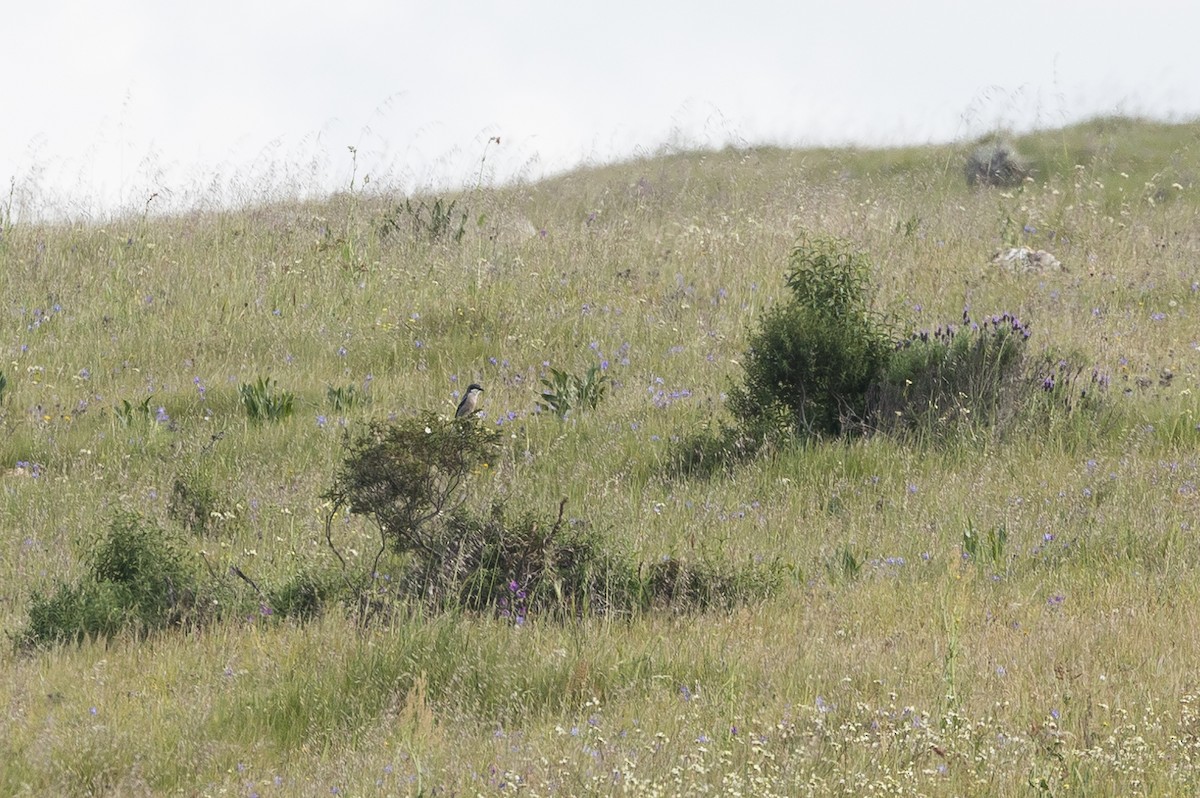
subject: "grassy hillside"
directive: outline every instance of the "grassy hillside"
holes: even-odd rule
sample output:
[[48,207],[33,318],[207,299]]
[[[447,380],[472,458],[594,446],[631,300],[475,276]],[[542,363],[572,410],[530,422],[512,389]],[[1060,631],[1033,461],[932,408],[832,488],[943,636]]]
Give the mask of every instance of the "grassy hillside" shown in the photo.
[[[1200,192],[1200,126],[1109,119],[1013,139],[1033,171],[1018,189],[969,189],[961,170],[972,144],[887,151],[750,149],[676,154],[574,172],[541,183],[413,199],[350,192],[327,201],[95,224],[4,227],[0,247],[0,628],[15,640],[26,627],[31,599],[87,576],[88,552],[119,512],[137,512],[170,534],[251,610],[199,627],[31,650],[0,645],[0,703],[8,709],[0,749],[2,795],[475,795],[725,794],[1082,795],[1189,794],[1200,790],[1200,640],[1188,632],[1200,623]],[[568,622],[531,615],[525,623],[463,612],[402,615],[364,629],[336,605],[308,623],[257,612],[249,583],[225,576],[233,565],[258,585],[281,584],[298,574],[337,572],[323,522],[345,430],[431,411],[449,415],[469,382],[485,385],[483,423],[504,433],[501,457],[470,479],[470,502],[552,517],[564,497],[567,518],[640,562],[778,563],[787,577],[772,597],[717,611],[658,610]],[[910,331],[1009,310],[1032,324],[1034,350],[1073,351],[1110,380],[1104,425],[965,436],[934,446],[878,436],[781,446],[715,476],[684,475],[676,466],[682,440],[730,420],[724,402],[759,314],[783,297],[788,255],[802,229],[842,237],[872,257],[877,307]],[[549,368],[580,374],[603,362],[614,383],[596,409],[558,417],[535,410]],[[239,390],[263,377],[295,396],[293,416],[276,424],[248,420]],[[373,555],[378,531],[345,513],[334,522],[339,548],[358,569]],[[991,262],[996,251],[1020,245],[1051,251],[1064,269],[1019,274]],[[180,487],[198,497],[203,524],[180,515]],[[362,398],[338,408],[329,389]]]

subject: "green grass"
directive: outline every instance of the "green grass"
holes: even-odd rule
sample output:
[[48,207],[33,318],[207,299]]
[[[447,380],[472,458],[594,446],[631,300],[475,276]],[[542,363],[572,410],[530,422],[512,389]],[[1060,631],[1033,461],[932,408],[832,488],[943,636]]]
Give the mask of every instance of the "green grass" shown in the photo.
[[[120,511],[137,512],[174,532],[221,575],[233,565],[263,586],[338,566],[324,542],[325,493],[342,455],[342,433],[370,420],[454,412],[456,391],[484,384],[483,422],[503,432],[501,456],[471,478],[469,500],[552,518],[565,497],[567,514],[643,562],[783,563],[788,576],[773,598],[721,611],[512,622],[469,614],[406,615],[362,631],[337,608],[305,623],[246,615],[185,632],[169,630],[24,653],[1,647],[0,794],[360,795],[493,793],[505,782],[537,795],[712,794],[1114,795],[1195,793],[1200,786],[1197,643],[1200,500],[1200,238],[1200,126],[1109,119],[1014,138],[1034,177],[1015,190],[969,190],[960,167],[974,143],[890,151],[761,149],[677,154],[579,171],[534,184],[412,199],[468,212],[462,241],[387,228],[403,198],[367,194],[166,218],[6,228],[0,241],[0,519],[0,630],[19,636],[32,596],[86,575],[86,545]],[[1111,379],[1103,425],[1063,415],[1038,428],[910,442],[884,436],[771,448],[728,469],[689,474],[677,467],[681,441],[728,418],[724,401],[760,312],[786,297],[787,259],[802,229],[843,238],[872,257],[878,308],[909,332],[1008,310],[1032,325],[1031,351],[1074,352]],[[580,375],[607,359],[605,400],[563,419],[535,409],[552,369]],[[1053,252],[1067,270],[1027,276],[1002,271],[989,260],[1012,241]],[[293,412],[270,424],[248,419],[241,388],[267,376]],[[377,548],[378,530],[344,514],[334,522],[340,551],[361,567]],[[204,494],[205,524],[170,506],[178,479]]]

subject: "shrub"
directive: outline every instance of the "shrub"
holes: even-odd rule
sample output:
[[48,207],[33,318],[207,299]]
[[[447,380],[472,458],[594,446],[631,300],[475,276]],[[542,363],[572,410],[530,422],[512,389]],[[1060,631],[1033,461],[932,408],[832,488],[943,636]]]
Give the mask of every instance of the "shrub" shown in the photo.
[[1026,429],[1055,427],[1079,440],[1088,425],[1063,426],[1060,421],[1080,418],[1092,423],[1101,417],[1106,379],[1048,355],[1039,360],[1028,357],[1029,326],[1009,312],[974,322],[964,310],[961,326],[946,325],[892,342],[887,325],[871,308],[868,260],[837,239],[804,236],[792,254],[787,282],[792,297],[764,312],[749,337],[741,383],[730,388],[729,407],[740,422],[736,434],[726,428],[718,435],[702,433],[687,439],[677,460],[681,471],[705,474],[757,452],[780,430],[803,437],[837,435],[873,430],[902,434],[942,437],[966,428],[1005,428],[1018,419]]
[[473,471],[485,468],[496,452],[499,435],[468,418],[446,419],[430,414],[389,425],[372,422],[363,433],[345,438],[346,455],[325,498],[333,503],[330,517],[344,506],[353,514],[368,516],[379,527],[382,545],[400,552],[435,553],[440,539],[434,528],[444,523],[464,499],[460,490]]
[[280,616],[308,620],[320,616],[328,604],[344,597],[345,585],[341,575],[325,571],[301,570],[290,575],[278,585],[268,589],[264,597],[272,611]]
[[408,594],[424,596],[442,609],[456,607],[475,611],[492,609],[519,624],[529,612],[556,615],[631,610],[642,604],[641,591],[629,559],[608,549],[600,535],[582,522],[571,523],[564,518],[564,499],[555,518],[546,518],[527,512],[512,519],[501,505],[493,505],[490,515],[480,518],[460,511],[445,526],[443,544],[434,555],[415,558],[404,578]]
[[34,594],[30,602],[28,624],[20,639],[25,645],[38,645],[60,642],[77,642],[90,637],[110,637],[127,630],[139,634],[169,626],[182,625],[196,606],[196,580],[175,543],[164,530],[140,515],[118,514],[104,535],[92,542],[85,558],[89,566],[86,577],[74,585],[60,584],[52,596]]
[[1079,357],[1061,358],[1049,352],[1033,357],[1028,350],[1031,328],[1012,314],[993,315],[975,323],[964,310],[962,327],[947,325],[915,334],[898,345],[890,358],[882,381],[872,389],[871,406],[877,427],[888,432],[943,438],[964,428],[993,428],[1002,434],[1018,424],[1024,432],[1043,433],[1067,420],[1082,419],[1081,431],[1098,429],[1109,407],[1103,399],[1108,380],[1097,371],[1071,365]]
[[792,295],[790,300],[767,310],[750,336],[749,348],[743,360],[743,382],[730,391],[730,408],[751,428],[764,422],[803,435],[836,435],[861,427],[867,411],[867,392],[884,365],[891,344],[884,325],[870,307],[869,284],[870,263],[865,255],[851,251],[846,243],[836,239],[805,236],[792,253],[787,283]]

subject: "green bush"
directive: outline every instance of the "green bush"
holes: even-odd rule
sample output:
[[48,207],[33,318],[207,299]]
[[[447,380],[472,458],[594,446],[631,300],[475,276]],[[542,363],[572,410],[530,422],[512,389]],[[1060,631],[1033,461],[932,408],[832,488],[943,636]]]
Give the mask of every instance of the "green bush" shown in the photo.
[[415,558],[403,580],[408,594],[425,596],[443,608],[460,608],[476,611],[492,609],[520,624],[528,614],[570,615],[634,610],[643,604],[642,591],[629,558],[608,548],[601,536],[582,522],[571,522],[564,518],[565,499],[556,518],[545,518],[528,512],[511,519],[501,505],[494,505],[490,514],[482,518],[459,512],[443,527],[444,537],[435,555]]
[[85,578],[75,585],[60,584],[52,595],[33,594],[30,602],[28,623],[20,641],[28,646],[62,642],[77,642],[90,637],[111,637],[123,631],[139,634],[165,627],[182,625],[196,607],[196,580],[179,550],[167,533],[152,522],[136,514],[124,513],[115,517],[104,535],[92,542],[85,556],[89,568]]
[[283,617],[307,620],[320,616],[327,605],[345,597],[346,590],[344,580],[339,574],[325,571],[301,570],[289,576],[278,585],[268,589],[265,597],[271,612]]
[[440,543],[437,527],[442,526],[464,499],[461,489],[472,472],[483,469],[496,454],[499,434],[468,418],[444,419],[430,413],[393,424],[370,423],[364,432],[345,438],[346,455],[330,488],[322,497],[332,502],[334,514],[342,507],[373,520],[379,528],[382,545],[398,552],[435,552]]
[[701,435],[688,441],[679,459],[684,472],[710,473],[717,465],[735,463],[743,453],[757,451],[779,431],[805,437],[842,435],[868,431],[941,438],[969,428],[1007,430],[1018,420],[1027,429],[1054,428],[1077,439],[1086,433],[1086,422],[1101,418],[1104,379],[1053,357],[1031,358],[1026,350],[1031,328],[1008,312],[974,322],[965,310],[961,326],[945,325],[894,343],[884,320],[871,309],[868,260],[837,239],[804,236],[792,254],[787,283],[792,297],[764,312],[750,335],[741,382],[729,391],[729,408],[738,419],[740,435]]
[[764,423],[804,436],[836,435],[862,428],[866,419],[868,390],[881,373],[891,346],[884,323],[871,309],[868,289],[870,265],[865,255],[852,252],[846,243],[836,239],[805,236],[793,252],[787,282],[792,294],[790,300],[765,311],[749,341],[749,348],[742,362],[744,380],[730,391],[730,409],[751,428]]

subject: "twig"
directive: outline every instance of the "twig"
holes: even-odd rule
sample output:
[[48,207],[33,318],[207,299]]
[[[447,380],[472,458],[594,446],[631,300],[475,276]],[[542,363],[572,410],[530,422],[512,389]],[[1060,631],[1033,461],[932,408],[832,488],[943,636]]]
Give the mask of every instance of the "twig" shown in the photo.
[[261,598],[266,598],[266,596],[256,583],[250,578],[236,565],[230,565],[229,572],[242,580],[252,587],[259,596]]

